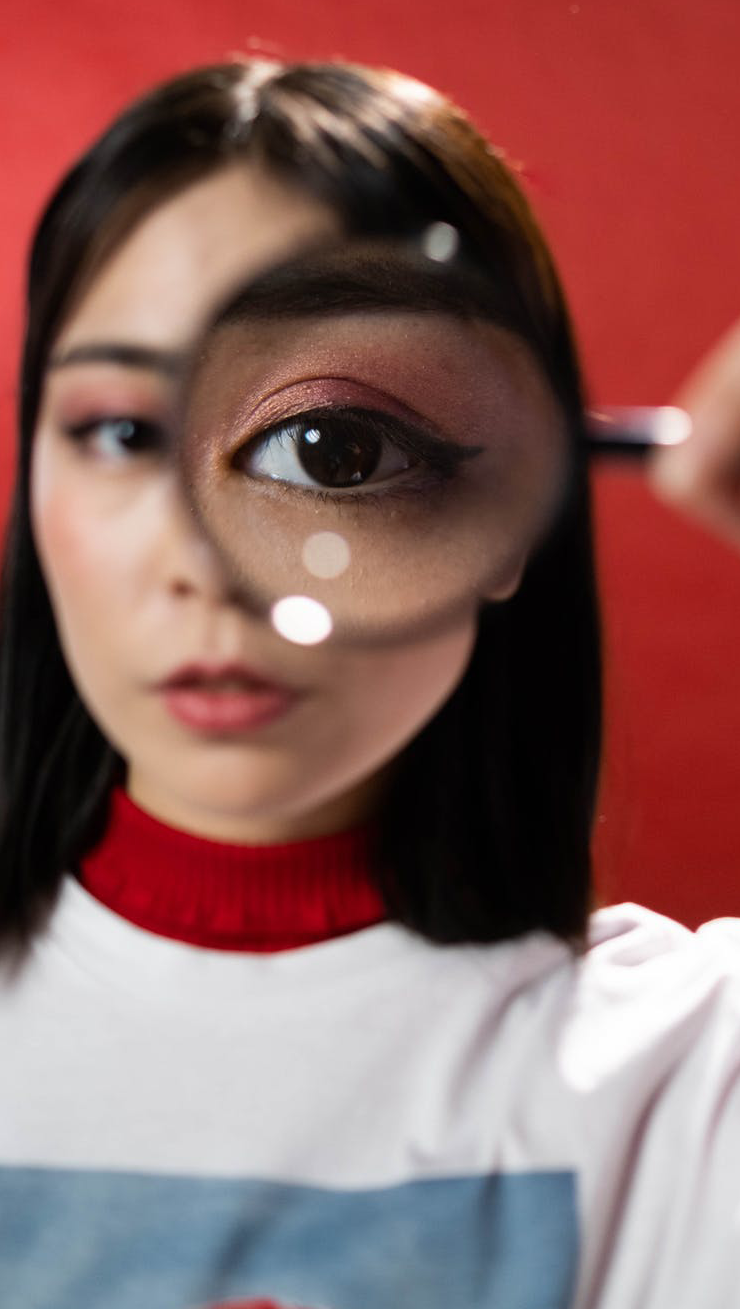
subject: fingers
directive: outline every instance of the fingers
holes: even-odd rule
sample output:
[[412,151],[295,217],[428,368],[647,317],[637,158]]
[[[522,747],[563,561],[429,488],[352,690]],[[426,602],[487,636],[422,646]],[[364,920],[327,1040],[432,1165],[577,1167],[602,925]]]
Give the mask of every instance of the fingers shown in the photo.
[[650,474],[653,487],[660,496],[693,516],[740,548],[740,319],[704,359],[685,383],[675,401],[690,414],[693,426],[692,434],[680,445],[659,450],[651,461]]

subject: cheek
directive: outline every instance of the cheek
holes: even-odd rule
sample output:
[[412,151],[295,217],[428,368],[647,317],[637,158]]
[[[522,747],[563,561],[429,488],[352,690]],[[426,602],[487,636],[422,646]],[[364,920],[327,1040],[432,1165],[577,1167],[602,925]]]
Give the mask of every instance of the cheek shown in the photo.
[[374,652],[357,660],[351,676],[344,684],[342,699],[343,718],[356,741],[363,738],[377,762],[385,762],[406,745],[439,710],[458,685],[467,667],[477,635],[477,619],[473,616],[443,635],[388,653]]
[[33,523],[35,540],[44,575],[58,623],[64,629],[73,616],[93,618],[96,606],[105,593],[103,578],[109,576],[106,566],[108,552],[99,529],[101,525],[92,520],[86,506],[73,494],[65,493],[62,487],[33,499]]
[[35,502],[33,516],[34,535],[45,578],[53,599],[58,602],[86,591],[95,575],[96,550],[91,549],[89,519],[75,511],[75,501],[61,494],[50,494]]
[[137,537],[122,532],[122,524],[110,505],[99,504],[82,481],[42,456],[34,464],[31,487],[31,518],[35,542],[65,656],[78,685],[99,677],[120,641],[121,614],[131,582],[133,561],[125,540],[132,547]]

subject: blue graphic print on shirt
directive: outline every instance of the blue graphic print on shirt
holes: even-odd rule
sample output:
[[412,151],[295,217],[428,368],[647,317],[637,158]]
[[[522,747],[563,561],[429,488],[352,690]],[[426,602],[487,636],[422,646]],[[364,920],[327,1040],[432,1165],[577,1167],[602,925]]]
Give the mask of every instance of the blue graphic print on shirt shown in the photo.
[[563,1170],[422,1179],[375,1189],[340,1190],[270,1181],[82,1170],[0,1167],[0,1283],[3,1309],[188,1309],[231,1300],[261,1299],[316,1309],[567,1309],[572,1300],[578,1256],[575,1175]]

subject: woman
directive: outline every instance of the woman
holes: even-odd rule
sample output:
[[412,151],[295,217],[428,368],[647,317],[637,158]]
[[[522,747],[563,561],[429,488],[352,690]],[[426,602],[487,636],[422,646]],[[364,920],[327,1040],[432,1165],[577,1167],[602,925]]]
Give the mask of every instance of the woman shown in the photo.
[[[730,1305],[740,1274],[736,1169],[737,988],[715,927],[698,939],[645,911],[602,911],[590,923],[588,842],[599,756],[599,662],[578,370],[561,293],[545,245],[509,172],[456,109],[409,78],[347,67],[243,63],[195,72],[161,88],[123,114],[64,181],[40,223],[31,263],[20,468],[5,573],[2,694],[3,856],[2,919],[8,962],[0,1023],[7,1060],[0,1090],[1,1281],[7,1306],[184,1306],[253,1298],[306,1306],[633,1306]],[[270,381],[250,450],[289,439],[297,416],[328,424],[335,408],[445,428],[450,376],[474,402],[489,385],[512,467],[534,469],[542,486],[569,486],[544,537],[526,502],[515,500],[499,565],[481,592],[443,625],[382,644],[293,646],[245,604],[212,537],[193,516],[172,456],[173,373],[204,315],[239,281],[345,233],[407,237],[439,222],[452,228],[491,288],[490,316],[354,307],[315,329],[311,359]]]

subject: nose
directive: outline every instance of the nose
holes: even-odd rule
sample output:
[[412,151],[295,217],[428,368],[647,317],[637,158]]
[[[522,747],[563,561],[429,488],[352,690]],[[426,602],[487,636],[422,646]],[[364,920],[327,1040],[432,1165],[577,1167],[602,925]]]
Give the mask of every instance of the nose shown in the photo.
[[169,490],[168,503],[162,506],[164,538],[161,542],[160,562],[166,587],[173,597],[181,599],[199,597],[212,604],[234,604],[238,598],[238,591],[224,559],[199,522],[196,514],[179,485],[172,485]]

